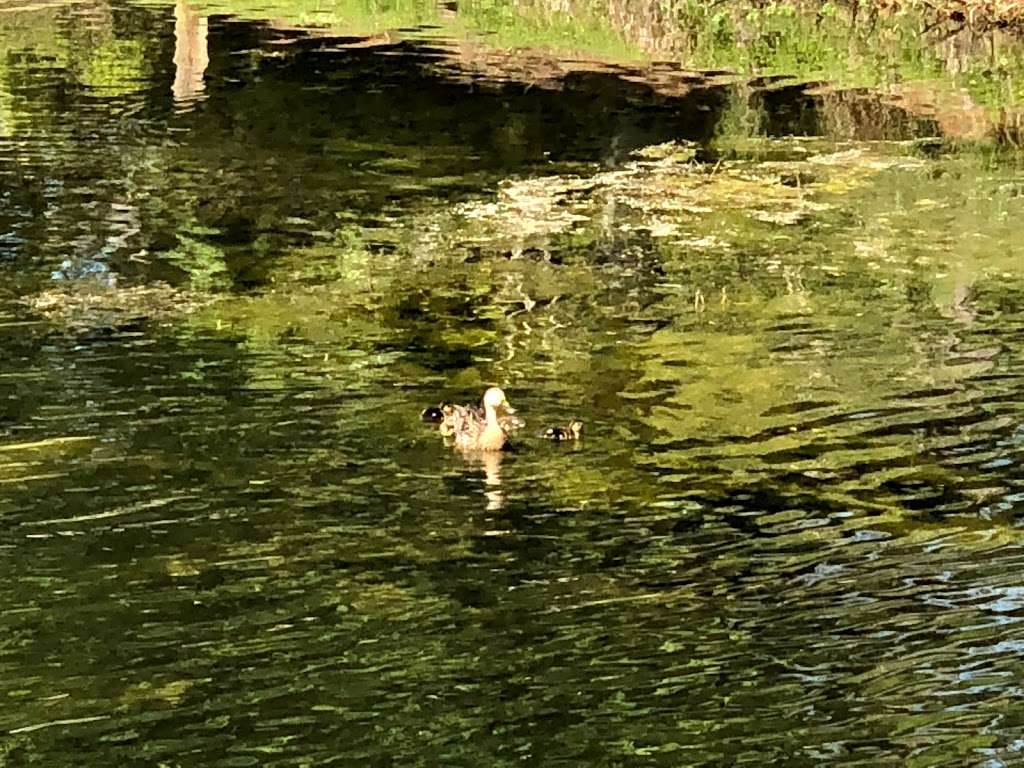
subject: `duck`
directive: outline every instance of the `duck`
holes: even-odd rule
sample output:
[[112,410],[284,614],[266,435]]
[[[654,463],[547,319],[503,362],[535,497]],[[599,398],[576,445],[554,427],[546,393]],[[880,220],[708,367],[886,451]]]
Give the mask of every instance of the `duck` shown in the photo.
[[[484,406],[458,405],[447,402],[442,402],[437,406],[430,406],[421,413],[421,419],[425,422],[437,424],[442,435],[449,436],[454,434],[457,417],[464,420],[473,416],[481,420],[486,420],[486,412]],[[506,405],[497,415],[498,422],[504,432],[509,435],[526,426],[525,420],[516,413],[514,409]]]
[[555,441],[572,441],[581,439],[584,425],[582,421],[575,419],[569,423],[567,427],[556,426],[548,428],[542,435],[543,438]]
[[500,451],[505,445],[508,435],[499,418],[498,409],[503,408],[506,414],[515,414],[514,410],[509,404],[505,394],[499,387],[491,387],[484,394],[482,401],[482,412],[473,406],[453,406],[450,419],[442,423],[442,433],[453,435],[455,447],[463,451]]

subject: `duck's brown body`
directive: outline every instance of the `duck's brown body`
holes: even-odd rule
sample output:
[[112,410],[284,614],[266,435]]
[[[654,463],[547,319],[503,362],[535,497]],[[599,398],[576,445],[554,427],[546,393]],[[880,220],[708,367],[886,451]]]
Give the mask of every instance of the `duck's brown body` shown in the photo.
[[456,422],[454,430],[454,441],[456,446],[462,450],[499,451],[505,446],[507,435],[496,418],[489,419],[485,417],[482,421],[471,413],[468,418],[459,418]]
[[[442,434],[451,435],[457,448],[464,451],[501,451],[507,440],[508,432],[515,428],[509,418],[514,412],[502,391],[495,386],[485,392],[481,408],[470,406],[445,406],[444,413],[445,417],[440,426]],[[504,408],[504,413],[499,418],[497,408]],[[515,417],[517,426],[523,421]]]
[[[454,435],[457,430],[456,424],[474,419],[481,421],[486,421],[486,410],[481,406],[457,405],[443,403],[436,409],[427,409],[440,412],[440,418],[430,419],[439,424],[439,429],[442,435]],[[497,422],[507,436],[524,427],[526,422],[515,413],[501,412],[497,414]]]

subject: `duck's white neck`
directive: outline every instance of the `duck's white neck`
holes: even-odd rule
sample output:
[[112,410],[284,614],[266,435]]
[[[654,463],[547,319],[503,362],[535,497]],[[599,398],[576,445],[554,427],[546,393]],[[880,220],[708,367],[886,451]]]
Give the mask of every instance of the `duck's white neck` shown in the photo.
[[496,409],[491,404],[485,404],[485,415],[486,421],[489,426],[498,426],[498,423]]

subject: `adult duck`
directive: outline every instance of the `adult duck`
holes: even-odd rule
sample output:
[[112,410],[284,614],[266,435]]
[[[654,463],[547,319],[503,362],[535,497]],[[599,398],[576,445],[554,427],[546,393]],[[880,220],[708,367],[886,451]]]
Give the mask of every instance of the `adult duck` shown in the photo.
[[464,451],[500,451],[506,443],[508,434],[497,409],[503,409],[503,416],[516,413],[499,387],[491,387],[484,393],[481,410],[471,406],[452,406],[450,419],[446,418],[442,425],[442,432],[453,436],[455,447]]
[[[437,425],[441,434],[445,436],[454,435],[456,419],[466,420],[474,416],[481,420],[486,420],[486,410],[484,406],[458,405],[444,401],[435,406],[429,406],[421,412],[421,421]],[[526,422],[506,403],[502,410],[496,410],[498,423],[508,436],[525,426]]]

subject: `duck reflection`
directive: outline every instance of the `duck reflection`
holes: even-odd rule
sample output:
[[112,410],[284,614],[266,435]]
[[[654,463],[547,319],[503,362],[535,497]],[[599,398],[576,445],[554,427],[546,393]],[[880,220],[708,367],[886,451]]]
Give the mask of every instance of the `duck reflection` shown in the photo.
[[486,511],[491,512],[499,511],[503,508],[505,500],[502,487],[501,472],[501,465],[504,453],[500,451],[465,451],[461,454],[469,465],[482,468],[484,475],[484,494],[487,500]]

